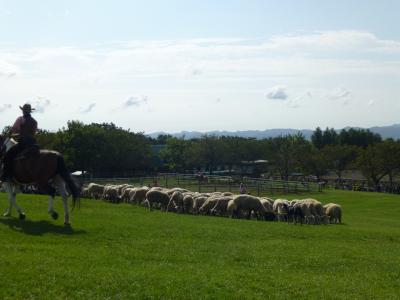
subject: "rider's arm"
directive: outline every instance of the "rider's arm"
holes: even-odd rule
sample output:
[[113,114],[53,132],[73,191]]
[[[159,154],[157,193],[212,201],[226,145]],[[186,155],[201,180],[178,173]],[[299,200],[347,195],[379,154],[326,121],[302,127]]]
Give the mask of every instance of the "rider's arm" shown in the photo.
[[17,118],[17,119],[12,127],[11,132],[11,134],[19,134],[20,132],[20,130],[23,119],[24,118],[21,117]]

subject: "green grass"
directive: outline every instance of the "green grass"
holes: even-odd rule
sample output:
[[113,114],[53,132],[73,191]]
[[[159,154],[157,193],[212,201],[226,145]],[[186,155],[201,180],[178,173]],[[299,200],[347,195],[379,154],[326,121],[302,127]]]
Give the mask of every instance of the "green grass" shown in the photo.
[[[47,196],[18,195],[18,203],[23,206],[27,215],[27,221],[0,217],[0,299],[236,299],[400,299],[400,196],[382,194],[335,191],[327,191],[313,196],[325,203],[330,202],[340,203],[344,209],[343,225],[313,226],[296,226],[283,223],[238,220],[216,217],[181,215],[156,211],[150,212],[143,208],[124,204],[116,205],[90,200],[83,200],[81,209],[72,214],[72,229],[63,227],[61,200],[56,200],[56,207],[61,219],[53,222],[47,213]],[[7,203],[5,195],[0,193],[0,211],[5,210]],[[300,197],[291,195],[287,198]]]

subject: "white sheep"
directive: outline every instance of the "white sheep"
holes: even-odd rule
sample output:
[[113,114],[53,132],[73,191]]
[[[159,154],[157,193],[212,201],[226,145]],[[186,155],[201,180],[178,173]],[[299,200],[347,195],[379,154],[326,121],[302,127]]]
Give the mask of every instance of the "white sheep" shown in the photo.
[[158,204],[159,204],[162,210],[166,210],[169,203],[170,199],[169,195],[165,192],[157,190],[149,190],[146,194],[146,198],[149,210],[151,211],[152,209],[153,204],[157,203]]
[[324,205],[324,210],[329,219],[330,223],[341,223],[342,217],[342,207],[339,205],[334,203],[330,203],[326,205]]

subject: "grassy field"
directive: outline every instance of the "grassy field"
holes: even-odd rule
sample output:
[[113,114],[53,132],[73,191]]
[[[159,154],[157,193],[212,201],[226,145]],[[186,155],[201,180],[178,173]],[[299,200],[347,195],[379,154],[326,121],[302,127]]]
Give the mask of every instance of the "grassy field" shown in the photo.
[[[245,299],[400,299],[400,196],[382,194],[335,191],[327,191],[313,196],[325,203],[332,202],[340,203],[344,209],[343,225],[313,226],[296,226],[283,223],[239,220],[216,217],[181,215],[156,211],[149,212],[143,208],[124,204],[115,205],[91,200],[83,200],[81,210],[72,214],[72,229],[64,228],[62,218],[53,222],[47,214],[47,197],[26,195],[19,195],[19,204],[24,207],[27,217],[26,221],[0,217],[0,299]],[[5,210],[7,204],[5,194],[0,194],[0,211]],[[61,200],[57,200],[56,207],[61,217],[62,213]]]

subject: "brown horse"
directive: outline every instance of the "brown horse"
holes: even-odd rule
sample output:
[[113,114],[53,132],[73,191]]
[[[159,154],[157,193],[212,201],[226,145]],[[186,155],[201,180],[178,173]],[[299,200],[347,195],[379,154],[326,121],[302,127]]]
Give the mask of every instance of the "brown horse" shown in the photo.
[[[53,219],[58,219],[58,214],[53,207],[53,203],[57,188],[63,200],[64,212],[64,224],[69,226],[69,216],[67,192],[66,185],[72,194],[73,204],[73,208],[79,199],[79,188],[73,180],[65,165],[64,159],[61,154],[55,151],[32,149],[23,150],[14,160],[13,165],[13,182],[3,182],[3,186],[8,194],[9,200],[9,208],[4,214],[5,217],[11,216],[12,207],[14,206],[19,214],[19,219],[25,219],[25,215],[22,209],[16,204],[16,187],[23,185],[35,185],[41,190],[46,191],[49,195],[49,204],[48,211]],[[0,145],[3,145],[3,151],[7,151],[17,143],[11,138],[6,136],[0,136]]]

